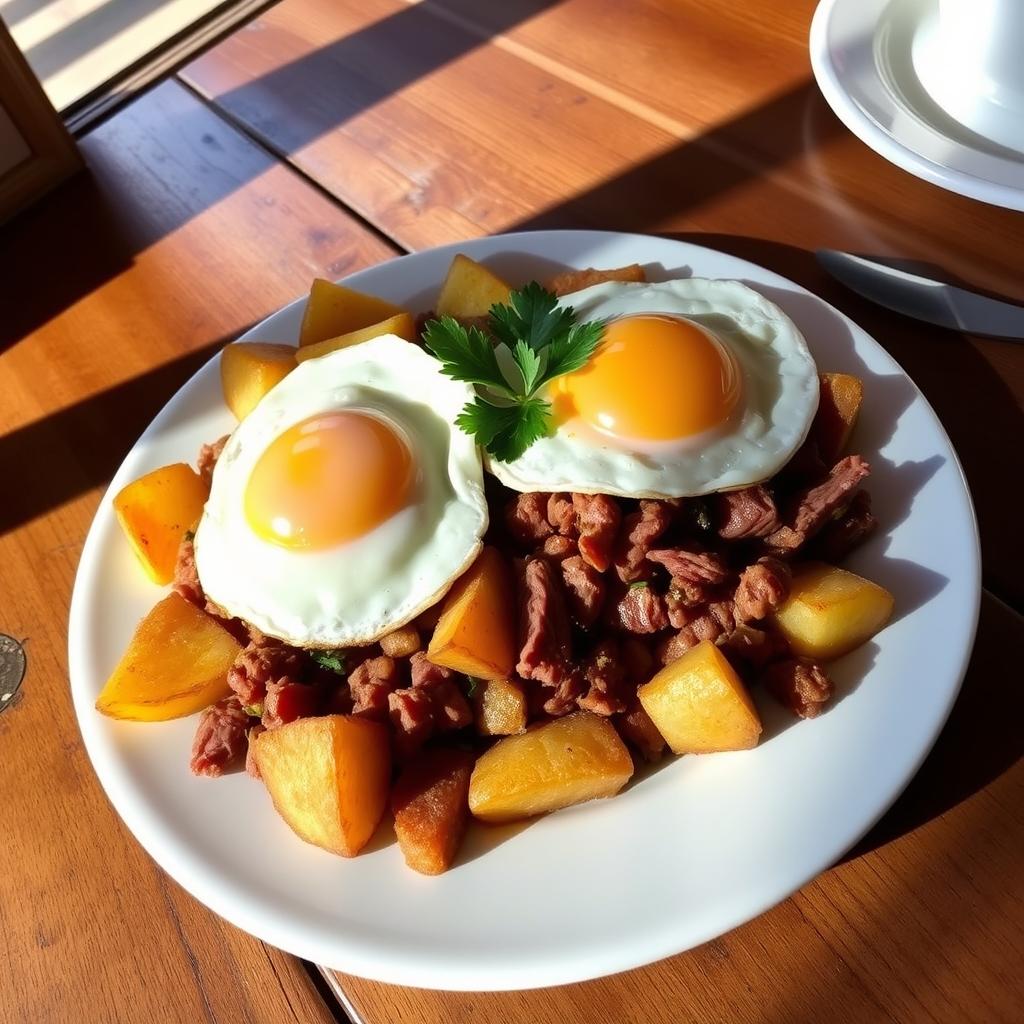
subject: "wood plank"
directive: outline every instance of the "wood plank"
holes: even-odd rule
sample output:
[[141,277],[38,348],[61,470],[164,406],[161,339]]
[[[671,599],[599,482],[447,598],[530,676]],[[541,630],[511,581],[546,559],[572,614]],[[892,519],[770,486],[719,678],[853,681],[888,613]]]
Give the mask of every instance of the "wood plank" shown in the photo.
[[[577,226],[677,234],[744,256],[791,276],[844,308],[893,351],[935,405],[963,460],[982,523],[987,585],[1024,609],[1024,544],[1004,482],[1024,474],[1024,448],[1008,444],[993,461],[991,437],[1018,437],[1024,427],[1024,350],[920,325],[862,302],[830,281],[811,257],[822,246],[932,262],[954,280],[1024,300],[1016,256],[1024,242],[1024,216],[985,206],[927,185],[883,161],[841,127],[810,81],[805,41],[813,0],[708,7],[697,0],[668,4],[639,0],[625,25],[613,0],[478,5],[467,0],[432,0],[409,7],[398,0],[287,0],[186,68],[187,81],[400,243],[413,249],[506,229]],[[965,395],[986,395],[987,419],[982,422]]]
[[238,331],[306,289],[313,274],[338,275],[393,255],[389,247],[235,132],[178,84],[166,83],[97,130],[81,144],[92,178],[75,181],[0,233],[4,280],[19,302],[6,308],[0,366],[6,399],[0,406],[0,479],[7,481],[0,537],[0,631],[26,640],[29,669],[18,700],[0,715],[0,789],[4,803],[4,867],[0,878],[0,1018],[42,1023],[51,1021],[276,1022],[330,1023],[336,1019],[299,962],[220,921],[168,881],[114,815],[85,756],[67,693],[66,610],[81,546],[104,485],[146,422],[203,359]]
[[1024,620],[991,597],[985,597],[976,649],[961,697],[940,740],[911,785],[886,816],[844,861],[766,914],[706,945],[642,969],[579,985],[514,993],[439,993],[384,985],[341,974],[336,979],[365,1021],[416,1021],[420,1024],[454,1024],[468,1020],[527,1020],[541,1024],[574,1024],[602,1020],[656,1024],[683,1021],[715,1024],[831,1021],[835,1024],[859,1024],[869,1021],[1011,1024],[1018,1019],[1022,985],[1017,967],[1024,952],[1024,873],[1019,852],[1024,842],[1024,768],[1018,724],[1024,714],[1024,695],[1005,669],[1005,654],[1024,643]]

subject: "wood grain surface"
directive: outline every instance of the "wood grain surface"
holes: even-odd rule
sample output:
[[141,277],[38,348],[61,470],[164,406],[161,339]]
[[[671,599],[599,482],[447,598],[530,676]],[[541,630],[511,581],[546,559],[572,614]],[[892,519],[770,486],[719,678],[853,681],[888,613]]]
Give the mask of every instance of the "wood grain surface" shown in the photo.
[[67,680],[67,607],[81,546],[101,492],[126,452],[161,405],[221,343],[307,288],[313,274],[339,275],[393,255],[391,249],[213,115],[180,85],[168,82],[92,135],[81,147],[92,170],[0,233],[0,278],[4,283],[0,373],[5,399],[0,405],[0,631],[25,641],[29,669],[16,703],[0,714],[0,805],[3,819],[0,879],[0,1021],[62,1022],[294,1022],[328,1024],[335,1019],[300,962],[239,932],[196,904],[156,867],[113,813],[88,763],[72,711]]
[[[934,404],[961,455],[980,515],[988,586],[1019,608],[1024,608],[1024,539],[1003,481],[1024,475],[1024,447],[1001,446],[999,473],[992,472],[992,438],[1024,436],[1024,354],[1018,348],[923,326],[872,307],[830,281],[813,260],[814,249],[829,247],[924,261],[952,279],[1024,301],[1016,253],[1024,247],[1024,215],[989,207],[930,186],[882,160],[846,131],[825,104],[811,78],[806,41],[813,0],[770,0],[715,5],[699,0],[631,2],[627,17],[617,0],[519,0],[494,6],[466,0],[431,0],[411,6],[396,0],[285,0],[185,69],[184,78],[247,129],[404,247],[413,249],[492,232],[535,227],[589,227],[674,234],[752,259],[809,287],[854,317],[897,357]],[[985,417],[978,416],[972,399],[985,395]]]
[[233,929],[185,895],[146,856],[109,807],[83,752],[67,692],[66,613],[80,547],[106,481],[157,409],[224,341],[304,290],[313,274],[337,277],[396,253],[500,230],[546,226],[655,231],[747,257],[809,287],[861,323],[900,360],[934,405],[960,453],[980,512],[986,584],[1020,611],[1024,608],[1024,542],[1008,488],[1024,473],[1024,348],[928,328],[866,304],[820,272],[812,250],[825,246],[923,260],[951,279],[1020,300],[1024,218],[934,189],[887,164],[841,128],[811,82],[805,42],[813,0],[633,0],[505,0],[499,5],[467,0],[285,0],[90,134],[81,147],[91,170],[0,231],[0,585],[0,631],[28,641],[29,672],[18,700],[1,715],[0,1022],[344,1021],[345,1005],[369,1024],[526,1020],[575,1024],[597,1020],[757,1024],[1019,1021],[1024,990],[1024,793],[1018,652],[1024,647],[1024,618],[989,594],[984,598],[977,648],[960,699],[936,747],[901,800],[845,860],[765,915],[703,947],[640,970],[581,985],[525,993],[453,995],[393,987],[326,972],[338,999],[301,962]]

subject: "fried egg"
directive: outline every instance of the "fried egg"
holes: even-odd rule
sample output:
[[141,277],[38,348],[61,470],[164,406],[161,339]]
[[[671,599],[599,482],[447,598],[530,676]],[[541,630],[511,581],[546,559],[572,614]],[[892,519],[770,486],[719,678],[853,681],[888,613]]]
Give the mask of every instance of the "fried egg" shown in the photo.
[[737,488],[771,478],[803,443],[818,405],[818,379],[816,365],[798,328],[777,306],[738,281],[691,278],[658,283],[601,283],[564,297],[560,304],[574,307],[578,321],[603,320],[607,326],[597,351],[584,368],[551,381],[546,395],[552,406],[553,429],[512,462],[487,459],[487,468],[505,484],[519,491],[562,490],[639,497],[684,497]]
[[233,433],[214,469],[211,491],[195,535],[196,568],[207,597],[228,614],[244,619],[267,634],[302,647],[341,647],[373,641],[435,603],[478,554],[488,519],[480,457],[474,441],[453,425],[458,412],[473,395],[470,386],[442,376],[439,363],[422,349],[395,336],[384,336],[302,363],[264,397]]

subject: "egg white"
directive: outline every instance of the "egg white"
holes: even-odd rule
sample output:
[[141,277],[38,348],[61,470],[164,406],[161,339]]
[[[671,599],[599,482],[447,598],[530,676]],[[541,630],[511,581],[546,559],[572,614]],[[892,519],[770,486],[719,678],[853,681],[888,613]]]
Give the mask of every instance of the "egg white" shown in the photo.
[[[409,621],[440,598],[479,553],[488,518],[479,452],[473,440],[454,426],[455,417],[473,394],[470,386],[442,376],[439,362],[419,347],[394,336],[384,336],[304,362],[273,388],[235,430],[217,463],[208,500],[195,535],[196,568],[206,596],[228,614],[244,619],[265,633],[301,647],[335,648],[370,642]],[[254,466],[271,442],[286,429],[312,416],[342,409],[363,410],[392,423],[408,440],[419,475],[413,501],[367,534],[328,550],[305,551],[285,548],[260,538],[251,530],[244,513],[245,489]]]
[[818,370],[799,329],[780,308],[738,281],[691,278],[657,283],[600,283],[561,298],[560,305],[574,307],[579,322],[647,313],[683,316],[712,333],[734,354],[742,376],[741,406],[727,424],[696,437],[673,442],[627,444],[602,434],[576,418],[558,425],[551,435],[537,440],[518,459],[504,463],[485,455],[485,467],[506,485],[518,491],[572,491],[636,497],[686,497],[741,487],[771,478],[804,442],[817,408],[819,393]]

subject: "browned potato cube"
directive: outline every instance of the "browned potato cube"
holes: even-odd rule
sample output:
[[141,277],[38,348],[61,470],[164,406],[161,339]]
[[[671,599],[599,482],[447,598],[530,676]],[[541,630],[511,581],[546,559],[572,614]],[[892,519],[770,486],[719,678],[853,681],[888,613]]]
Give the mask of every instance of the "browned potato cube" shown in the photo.
[[712,641],[704,641],[666,666],[638,690],[639,701],[675,754],[748,749],[756,746],[762,729],[758,713],[743,683],[718,647]]
[[155,606],[139,624],[127,649],[96,700],[97,710],[113,718],[147,721],[161,721],[192,714],[229,695],[231,691],[227,681],[227,673],[241,649],[240,644],[213,618],[173,591]]
[[509,286],[485,266],[462,254],[457,254],[452,261],[436,302],[436,312],[438,316],[448,315],[460,319],[469,319],[487,316],[492,305],[507,303],[510,292]]
[[300,347],[318,343],[371,326],[408,311],[383,299],[322,279],[315,279],[311,287],[300,330]]
[[472,695],[477,731],[483,736],[500,736],[517,734],[525,730],[527,718],[527,703],[523,686],[517,680],[497,679],[493,680],[476,680],[476,687]]
[[390,741],[387,727],[381,723],[347,715],[302,718],[258,735],[253,744],[254,761],[278,812],[295,833],[307,842],[346,857],[356,856],[371,838],[387,806],[391,767]]
[[777,610],[774,617],[775,624],[795,654],[825,660],[839,657],[866,642],[887,623],[892,614],[895,602],[892,594],[880,586],[849,571],[821,563],[804,563],[794,576],[787,599]]
[[476,817],[489,822],[505,822],[541,814],[592,799],[611,796],[618,792],[632,775],[634,768],[630,754],[613,726],[607,719],[585,711],[579,711],[521,734],[501,739],[478,759],[470,782],[469,807]]
[[823,460],[830,465],[839,459],[845,450],[857,418],[863,397],[863,380],[851,375],[838,373],[825,373],[820,375],[820,389],[819,406],[812,427],[812,435],[817,443],[819,452]]
[[632,264],[623,267],[610,269],[599,269],[589,268],[582,270],[570,270],[557,275],[548,282],[547,289],[558,296],[567,295],[593,285],[610,281],[625,282],[646,282],[646,273],[642,265]]
[[509,568],[503,555],[495,548],[488,546],[483,549],[475,562],[456,582],[444,600],[443,609],[429,644],[427,654],[431,662],[477,678],[486,679],[505,679],[513,672],[516,656],[514,595]]
[[446,871],[454,858],[465,831],[469,816],[467,798],[474,757],[472,752],[455,748],[439,747],[425,750],[403,770],[392,791],[391,804],[399,846],[408,865],[421,873],[432,875]]
[[392,631],[381,638],[379,642],[383,654],[389,657],[396,658],[408,657],[420,649],[421,643],[419,632],[415,626],[410,624]]
[[221,352],[220,365],[222,389],[226,404],[238,420],[244,419],[267,393],[290,373],[296,364],[296,350],[294,346],[259,342],[236,342],[226,346]]

